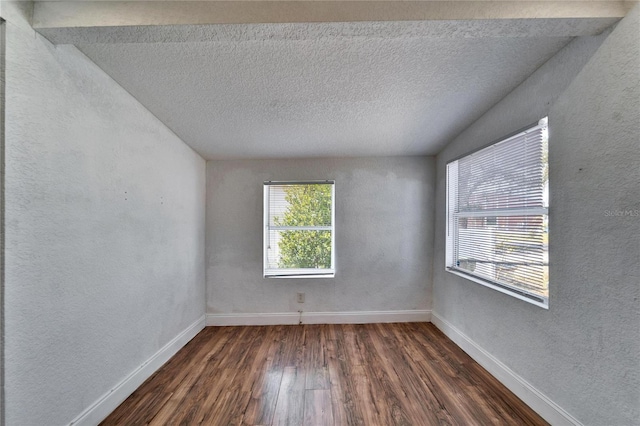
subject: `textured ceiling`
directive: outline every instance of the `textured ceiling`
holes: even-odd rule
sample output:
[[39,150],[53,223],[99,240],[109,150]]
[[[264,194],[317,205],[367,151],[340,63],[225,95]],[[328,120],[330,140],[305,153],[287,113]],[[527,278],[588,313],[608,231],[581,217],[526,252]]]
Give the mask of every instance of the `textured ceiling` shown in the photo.
[[[571,37],[515,36],[417,36],[411,31],[398,31],[398,22],[358,24],[366,30],[364,36],[335,34],[335,24],[326,24],[330,36],[323,36],[322,24],[314,24],[313,37],[301,25],[267,24],[234,26],[233,36],[212,41],[153,43],[127,43],[79,44],[79,48],[205,158],[272,158],[435,154],[449,141],[508,93],[567,43]],[[385,24],[395,36],[384,37]]]

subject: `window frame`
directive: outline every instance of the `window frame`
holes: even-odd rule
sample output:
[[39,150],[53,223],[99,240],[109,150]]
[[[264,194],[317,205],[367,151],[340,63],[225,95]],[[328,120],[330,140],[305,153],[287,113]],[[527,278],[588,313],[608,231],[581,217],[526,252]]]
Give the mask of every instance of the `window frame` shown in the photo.
[[[335,180],[303,180],[299,181],[265,181],[263,184],[263,278],[335,278],[335,272],[335,184]],[[331,185],[331,226],[304,226],[300,227],[290,226],[282,226],[272,227],[270,224],[270,214],[269,195],[271,186],[287,186],[290,185]],[[331,268],[267,268],[268,262],[269,232],[275,228],[280,231],[293,230],[322,230],[331,232]]]
[[[542,129],[547,145],[547,157],[546,162],[547,168],[549,163],[548,156],[548,143],[549,139],[548,126],[548,118],[545,117],[538,122],[482,147],[447,162],[445,171],[446,177],[446,205],[445,264],[445,270],[448,272],[545,309],[549,309],[549,298],[548,294],[549,284],[548,277],[546,283],[547,297],[507,283],[500,282],[476,275],[467,270],[459,268],[454,263],[456,248],[458,244],[453,229],[454,221],[462,217],[470,218],[477,217],[516,217],[542,215],[547,221],[547,234],[549,219],[549,206],[548,199],[545,207],[533,207],[514,209],[499,208],[486,210],[481,212],[472,212],[466,213],[452,210],[458,207],[456,199],[459,187],[457,180],[451,183],[450,168],[457,167],[458,161],[498,144],[512,140],[532,131]],[[546,191],[549,190],[549,180],[547,176],[547,184]],[[549,252],[547,246],[547,256]],[[549,262],[547,257],[547,267]]]

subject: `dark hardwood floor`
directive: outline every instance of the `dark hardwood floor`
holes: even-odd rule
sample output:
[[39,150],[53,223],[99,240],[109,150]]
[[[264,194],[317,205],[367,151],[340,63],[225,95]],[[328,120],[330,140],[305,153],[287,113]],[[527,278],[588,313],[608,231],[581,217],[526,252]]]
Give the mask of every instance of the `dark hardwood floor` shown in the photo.
[[547,423],[497,381],[430,323],[400,323],[396,324],[207,327],[152,376],[104,421],[102,425],[305,425],[504,425],[543,425]]

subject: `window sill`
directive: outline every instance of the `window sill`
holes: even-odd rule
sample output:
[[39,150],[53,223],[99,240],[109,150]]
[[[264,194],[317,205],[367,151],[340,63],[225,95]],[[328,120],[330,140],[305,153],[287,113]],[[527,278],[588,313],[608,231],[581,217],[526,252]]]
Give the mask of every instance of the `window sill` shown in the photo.
[[331,269],[289,269],[277,270],[271,269],[269,270],[265,270],[263,274],[263,278],[322,278],[320,279],[329,278],[335,278],[335,270]]
[[336,274],[318,274],[316,275],[309,274],[305,275],[264,275],[263,277],[268,279],[275,278],[321,278],[319,279],[334,278]]
[[548,298],[537,295],[529,295],[524,292],[526,294],[520,294],[520,290],[510,288],[466,273],[459,270],[448,267],[445,267],[446,271],[487,287],[521,300],[548,310],[549,308]]

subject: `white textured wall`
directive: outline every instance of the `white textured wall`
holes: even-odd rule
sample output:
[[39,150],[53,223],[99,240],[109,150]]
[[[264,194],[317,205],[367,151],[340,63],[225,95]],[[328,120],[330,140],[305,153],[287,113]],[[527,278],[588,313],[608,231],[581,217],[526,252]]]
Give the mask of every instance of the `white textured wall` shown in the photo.
[[[433,223],[434,158],[430,157],[383,157],[375,158],[283,160],[262,160],[208,161],[207,166],[207,313],[271,313],[294,312],[301,309],[307,312],[343,312],[429,309]],[[263,182],[269,180],[317,180],[334,178],[336,198],[336,277],[332,279],[263,279]],[[304,305],[296,304],[296,295],[298,291],[307,293]]]
[[[637,5],[603,42],[605,36],[576,39],[444,149],[437,158],[437,200],[433,302],[434,311],[580,421],[586,425],[640,425],[640,245],[640,145],[639,10]],[[536,121],[548,113],[550,126],[550,310],[545,310],[445,272],[445,165],[448,160]],[[635,211],[635,216],[609,217],[607,211]]]
[[205,162],[73,46],[53,46],[17,19],[7,24],[6,145],[6,376],[6,422],[12,426],[67,424],[204,313],[204,228]]
[[[5,34],[6,22],[0,22],[0,161],[2,165],[0,168],[0,426],[4,426],[4,328],[4,232],[4,153],[4,106],[5,102],[4,83],[5,78],[4,74],[5,68]],[[0,5],[0,17],[3,17],[3,6]]]

